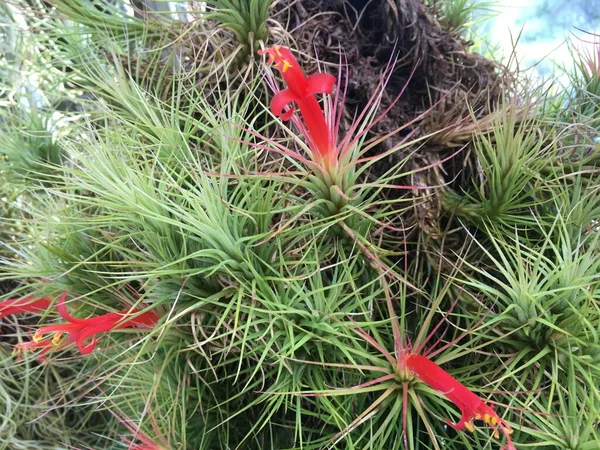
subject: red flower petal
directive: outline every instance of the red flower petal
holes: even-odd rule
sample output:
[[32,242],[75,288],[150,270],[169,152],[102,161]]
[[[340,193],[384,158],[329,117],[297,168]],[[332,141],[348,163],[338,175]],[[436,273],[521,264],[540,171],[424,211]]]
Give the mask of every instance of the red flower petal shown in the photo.
[[461,413],[460,419],[455,425],[446,418],[446,424],[459,431],[465,428],[473,432],[474,427],[472,420],[482,420],[493,428],[496,434],[499,427],[507,438],[507,444],[502,448],[512,450],[514,446],[509,436],[512,432],[510,426],[499,417],[491,406],[487,405],[483,400],[438,365],[424,356],[412,354],[406,358],[406,366],[413,372],[416,377],[432,388],[444,395],[460,409]]
[[66,300],[67,292],[63,293],[59,299],[58,304],[58,310],[61,317],[69,322],[74,323],[84,323],[86,319],[79,319],[74,317],[69,314],[67,310],[65,300]]
[[[295,108],[294,107],[293,102],[298,101],[298,96],[289,89],[285,89],[277,93],[272,99],[270,105],[272,112],[277,116],[281,117],[282,120],[286,121],[291,118]],[[284,112],[284,108],[288,107],[288,110]]]
[[[269,55],[268,63],[275,63],[275,67],[280,71],[288,88],[276,94],[271,102],[271,111],[284,120],[290,120],[295,109],[293,103],[296,102],[301,114],[304,124],[299,126],[306,138],[312,154],[313,159],[318,165],[327,167],[337,162],[335,148],[332,142],[336,139],[329,137],[334,136],[333,123],[327,123],[320,105],[315,96],[320,93],[332,93],[336,78],[328,74],[318,73],[306,78],[300,66],[291,51],[285,47],[276,45],[259,53]],[[285,107],[290,108],[284,112]]]
[[[19,346],[15,349],[20,352],[40,348],[45,349],[39,354],[40,358],[48,352],[52,346],[58,346],[62,335],[67,333],[71,344],[75,343],[82,354],[86,355],[92,352],[95,348],[97,340],[96,335],[116,329],[135,327],[153,327],[160,318],[156,312],[152,311],[141,313],[137,310],[116,312],[109,313],[85,319],[81,319],[71,316],[67,309],[65,301],[66,293],[61,296],[58,304],[59,314],[68,322],[44,326],[37,330],[31,342]],[[43,339],[43,336],[55,332],[54,340]],[[92,342],[85,343],[90,337]],[[62,346],[67,345],[63,341]]]
[[[97,339],[96,340],[96,335],[100,333],[107,332],[115,328],[119,319],[118,314],[110,313],[105,315],[94,318],[95,319],[102,318],[102,321],[95,321],[79,331],[75,339],[77,346],[82,354],[86,355],[92,352],[95,348]],[[91,337],[92,338],[91,342],[86,345],[85,340]]]
[[326,73],[316,73],[311,75],[307,79],[307,92],[309,95],[324,94],[331,94],[336,81],[336,77]]
[[33,297],[25,297],[21,298],[11,299],[0,302],[0,318],[15,314],[20,314],[30,312],[36,312],[43,311],[49,308],[51,302],[47,297],[36,299]]

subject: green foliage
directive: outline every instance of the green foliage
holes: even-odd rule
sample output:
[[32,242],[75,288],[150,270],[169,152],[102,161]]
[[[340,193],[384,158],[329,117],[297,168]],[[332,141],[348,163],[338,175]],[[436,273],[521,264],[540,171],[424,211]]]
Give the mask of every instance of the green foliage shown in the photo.
[[587,33],[581,36],[576,36],[566,42],[572,58],[570,61],[557,64],[556,71],[564,79],[554,100],[557,115],[561,120],[572,121],[590,127],[596,133],[599,128],[600,112],[600,37],[591,33]]
[[51,183],[60,171],[60,167],[63,161],[61,149],[55,141],[56,129],[52,124],[52,119],[45,113],[34,108],[21,114],[13,109],[11,115],[6,114],[4,122],[7,131],[0,134],[4,144],[0,150],[0,154],[3,160],[0,164],[0,169],[5,175],[20,178],[25,177],[29,179],[32,186],[41,183]]
[[73,24],[91,34],[92,38],[108,34],[126,42],[131,43],[143,38],[160,38],[166,30],[165,25],[173,26],[178,24],[162,21],[159,15],[148,17],[144,20],[128,14],[119,2],[107,1],[98,2],[93,0],[59,0],[54,3],[54,9],[47,9],[43,1],[35,0],[32,3],[39,8],[48,12],[59,21]]
[[529,212],[546,201],[547,182],[541,172],[549,167],[556,158],[557,154],[552,138],[554,134],[552,128],[543,126],[538,118],[528,118],[529,111],[519,111],[518,106],[510,103],[502,106],[493,123],[490,132],[477,133],[474,137],[474,150],[477,154],[479,182],[475,185],[466,187],[461,195],[450,189],[445,191],[443,206],[460,217],[479,225],[489,220],[493,222],[513,226],[533,226],[541,219]]
[[449,29],[464,33],[470,31],[473,26],[493,16],[494,8],[499,2],[493,1],[471,0],[427,0],[426,3],[432,6],[435,13],[447,25]]
[[[117,329],[99,334],[95,352],[81,356],[75,347],[51,351],[41,365],[30,352],[17,362],[9,354],[16,342],[28,342],[37,325],[63,322],[54,304],[45,312],[1,318],[0,448],[33,449],[86,448],[235,449],[392,449],[491,449],[502,445],[479,420],[474,434],[449,429],[444,418],[456,422],[460,414],[448,400],[402,366],[402,352],[410,343],[492,406],[513,429],[517,447],[592,450],[598,445],[600,339],[597,145],[593,141],[594,120],[571,109],[571,124],[555,123],[543,105],[526,99],[506,98],[492,116],[471,120],[472,136],[463,152],[465,173],[451,184],[418,189],[414,175],[445,170],[441,163],[424,169],[417,155],[429,137],[403,137],[382,156],[370,153],[389,136],[357,138],[343,163],[353,165],[339,179],[320,177],[281,148],[302,152],[304,143],[289,128],[284,134],[264,106],[263,80],[251,71],[234,75],[237,62],[206,51],[190,65],[174,42],[186,34],[185,27],[163,32],[167,20],[142,20],[97,3],[62,1],[56,11],[43,8],[24,19],[31,32],[23,48],[14,41],[15,60],[28,49],[41,56],[28,62],[40,106],[31,100],[21,103],[14,70],[3,66],[3,82],[14,98],[2,121],[2,194],[1,213],[20,220],[3,222],[1,279],[16,288],[1,299],[27,296],[55,298],[66,291],[69,313],[81,320],[125,308],[150,308],[161,316],[154,329]],[[266,38],[269,2],[214,1],[206,18],[214,19],[251,53]],[[442,209],[432,220],[437,236],[421,225],[419,213],[434,202]],[[202,49],[220,47],[219,33],[200,33]],[[379,91],[359,128],[376,120]],[[73,110],[53,111],[50,106],[69,100]],[[379,172],[376,166],[388,155],[394,155]]]
[[[16,364],[13,355],[6,351],[6,345],[0,348],[1,367],[0,388],[0,430],[2,434],[0,448],[8,450],[58,450],[66,446],[102,446],[114,423],[109,413],[96,411],[92,406],[87,406],[82,402],[73,407],[73,402],[77,402],[81,392],[77,390],[77,380],[85,377],[88,362],[81,361],[56,364],[51,367],[40,367],[27,361]],[[21,327],[29,321],[20,319]],[[20,334],[19,339],[25,338]]]
[[239,59],[244,62],[255,50],[260,49],[260,42],[266,42],[268,36],[267,31],[267,22],[269,18],[269,10],[273,0],[210,0],[206,2],[209,9],[207,16],[210,19],[218,21],[222,27],[232,32],[241,48]]

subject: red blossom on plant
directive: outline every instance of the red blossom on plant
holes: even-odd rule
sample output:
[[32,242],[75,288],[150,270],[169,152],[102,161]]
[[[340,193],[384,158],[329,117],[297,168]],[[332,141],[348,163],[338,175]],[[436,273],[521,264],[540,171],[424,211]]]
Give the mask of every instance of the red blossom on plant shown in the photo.
[[[62,348],[70,344],[75,343],[82,354],[90,354],[96,346],[96,335],[117,329],[134,328],[152,328],[159,320],[158,314],[153,311],[142,312],[138,310],[127,310],[105,314],[87,319],[79,319],[72,316],[68,313],[65,302],[67,293],[63,293],[58,302],[58,309],[61,317],[68,322],[44,326],[38,329],[34,335],[32,341],[16,345],[15,351],[20,358],[21,353],[43,348],[39,356],[41,360],[54,347]],[[53,338],[43,338],[50,334],[54,334]],[[69,339],[67,343],[63,338],[66,334]],[[92,342],[86,343],[90,338]]]
[[[316,73],[306,77],[291,51],[285,47],[277,45],[257,53],[268,56],[268,63],[273,63],[280,72],[288,88],[279,91],[274,81],[268,76],[267,81],[276,93],[270,104],[271,112],[285,120],[291,120],[305,137],[313,161],[306,159],[296,152],[271,141],[271,147],[262,147],[291,157],[325,174],[341,174],[361,163],[368,163],[385,157],[403,148],[413,135],[414,131],[405,134],[398,144],[386,151],[373,156],[362,157],[371,149],[419,121],[425,113],[389,132],[372,140],[366,145],[362,146],[363,139],[379,122],[385,118],[403,94],[408,85],[408,81],[386,108],[377,115],[375,113],[380,103],[382,94],[392,75],[395,64],[393,58],[388,63],[373,93],[362,111],[353,119],[344,136],[340,136],[340,132],[345,100],[348,88],[348,77],[342,83],[342,61],[337,77],[324,73]],[[317,94],[331,94],[324,97],[322,109],[316,97]],[[413,186],[389,186],[403,189],[414,188]],[[300,111],[300,117],[295,113],[295,104]]]
[[21,298],[11,299],[0,302],[0,318],[15,314],[20,314],[30,312],[37,312],[46,310],[50,306],[51,302],[48,298],[23,297],[25,298]]
[[[461,430],[466,429],[473,432],[474,428],[473,420],[482,420],[494,429],[494,437],[499,438],[498,428],[502,431],[507,441],[506,445],[502,446],[501,450],[516,450],[510,436],[512,429],[505,421],[498,416],[492,407],[488,405],[478,396],[455,378],[426,356],[427,352],[423,355],[419,354],[423,346],[418,347],[415,352],[409,340],[401,338],[398,323],[394,321],[395,355],[389,352],[364,330],[356,324],[356,333],[381,352],[394,368],[394,372],[355,387],[362,388],[383,382],[389,381],[397,377],[404,379],[410,374],[445,396],[459,408],[462,414],[460,420],[455,425],[446,418],[446,423],[455,430]],[[404,409],[406,412],[406,403]]]
[[261,55],[268,54],[268,63],[272,63],[281,73],[288,88],[278,92],[272,99],[270,105],[272,112],[286,121],[292,118],[295,109],[294,104],[298,106],[304,123],[295,121],[306,138],[309,146],[313,153],[312,158],[319,164],[323,163],[327,168],[336,162],[336,148],[335,135],[332,130],[334,124],[326,122],[324,113],[316,98],[316,94],[331,94],[336,80],[334,76],[324,73],[316,73],[306,77],[291,51],[285,47],[276,45],[263,51],[258,51]]
[[[479,397],[455,378],[431,360],[435,355],[444,351],[458,342],[473,330],[469,329],[437,349],[434,348],[442,341],[445,331],[435,344],[424,352],[425,345],[438,331],[445,321],[440,321],[429,333],[429,322],[443,296],[438,297],[433,304],[421,330],[415,340],[415,345],[402,331],[401,324],[396,314],[387,282],[382,278],[385,289],[387,307],[392,318],[393,351],[389,351],[377,336],[373,336],[352,319],[348,319],[355,325],[350,329],[377,351],[384,359],[377,358],[378,362],[374,365],[338,364],[324,364],[335,367],[356,368],[366,372],[371,371],[377,373],[377,378],[365,382],[345,389],[349,392],[368,388],[374,392],[378,390],[384,392],[352,422],[332,439],[335,440],[352,429],[372,414],[392,395],[400,388],[402,389],[402,411],[404,448],[409,448],[407,436],[407,417],[409,393],[412,381],[416,378],[452,401],[461,411],[461,419],[455,425],[446,418],[446,423],[456,430],[467,429],[474,432],[473,420],[482,420],[493,428],[495,437],[499,438],[499,429],[504,433],[507,442],[500,450],[517,450],[510,437],[512,429],[496,412]],[[325,396],[330,392],[316,392],[307,395],[314,396]],[[456,301],[446,313],[446,317],[453,311]]]
[[505,450],[516,450],[510,438],[512,431],[511,427],[502,419],[498,416],[492,407],[488,405],[479,397],[442,368],[425,356],[414,354],[409,354],[404,361],[405,366],[420,380],[452,401],[460,410],[462,415],[459,421],[455,424],[446,419],[446,423],[455,430],[467,429],[473,433],[474,429],[473,420],[482,420],[493,428],[495,438],[499,437],[498,428],[502,431],[507,440],[507,444],[501,448]]

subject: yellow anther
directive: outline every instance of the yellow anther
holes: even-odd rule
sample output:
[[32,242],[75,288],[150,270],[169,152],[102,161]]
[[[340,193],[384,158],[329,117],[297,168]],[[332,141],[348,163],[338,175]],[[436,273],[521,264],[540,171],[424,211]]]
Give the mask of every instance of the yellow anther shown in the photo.
[[491,417],[491,424],[495,426],[495,424],[496,426],[498,422],[498,418],[496,417]]
[[482,418],[481,414],[477,413],[476,415],[475,413],[474,419],[477,420],[481,420]]
[[473,432],[474,432],[474,426],[472,422],[465,422],[465,427],[468,431]]
[[491,417],[489,414],[485,414],[483,419],[485,423],[490,423]]
[[499,433],[496,429],[493,434],[494,438],[499,439]]
[[32,340],[34,341],[32,342],[38,343],[42,340],[43,336],[42,333],[40,333],[39,331],[35,333]]
[[62,333],[61,332],[57,332],[53,338],[52,340],[52,344],[56,346],[60,341],[62,337]]
[[281,72],[284,73],[291,67],[291,65],[288,60],[283,60],[283,65],[281,69]]
[[282,57],[281,50],[280,52],[280,47],[279,45],[275,45],[274,47],[273,45],[273,50],[276,55],[280,57]]

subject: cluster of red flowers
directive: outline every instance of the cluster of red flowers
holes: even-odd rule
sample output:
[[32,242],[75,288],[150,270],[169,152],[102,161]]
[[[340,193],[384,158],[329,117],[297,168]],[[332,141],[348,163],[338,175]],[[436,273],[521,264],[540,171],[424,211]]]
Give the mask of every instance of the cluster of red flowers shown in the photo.
[[[38,356],[41,362],[52,349],[60,349],[74,343],[82,354],[89,354],[94,350],[98,334],[109,332],[116,329],[137,328],[153,328],[160,318],[155,311],[126,310],[109,313],[85,319],[75,318],[68,313],[66,305],[66,293],[63,293],[58,301],[57,308],[60,315],[66,322],[43,326],[37,329],[33,337],[30,341],[22,343],[16,345],[14,351],[19,359],[24,352],[39,350]],[[50,309],[52,305],[51,299],[46,298],[23,297],[0,302],[0,318],[16,314],[42,312]]]
[[[272,98],[270,106],[272,113],[286,121],[292,119],[306,139],[313,161],[322,169],[329,170],[335,167],[349,146],[356,142],[356,136],[353,140],[346,138],[337,144],[337,132],[339,128],[339,118],[334,107],[330,105],[328,116],[324,113],[316,98],[316,94],[332,94],[337,79],[330,74],[318,73],[306,77],[291,51],[285,47],[276,45],[258,53],[268,55],[268,64],[273,64],[280,72],[288,88],[280,91]],[[427,357],[402,348],[398,349],[403,358],[396,360],[365,333],[360,333],[386,355],[392,364],[408,369],[415,377],[443,395],[455,404],[461,410],[461,418],[455,425],[447,419],[446,423],[453,429],[474,431],[473,420],[481,420],[493,428],[495,437],[499,438],[499,430],[503,432],[507,442],[501,450],[516,450],[510,436],[512,429],[496,412],[479,397],[442,368]],[[302,120],[294,115],[295,105],[299,108]],[[377,380],[390,379],[395,375],[389,374]]]

